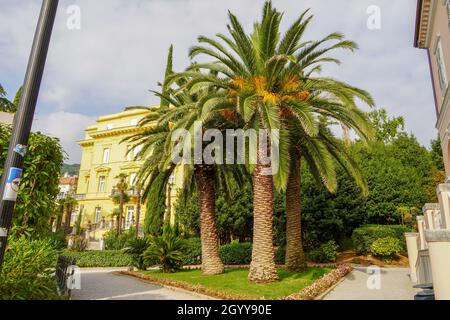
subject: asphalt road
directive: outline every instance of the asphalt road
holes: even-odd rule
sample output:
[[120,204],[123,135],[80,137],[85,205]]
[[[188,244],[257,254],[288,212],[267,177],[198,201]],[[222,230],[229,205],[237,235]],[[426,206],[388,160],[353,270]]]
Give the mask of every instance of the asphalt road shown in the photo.
[[206,298],[180,290],[174,290],[134,278],[130,276],[116,274],[113,269],[101,270],[91,270],[81,270],[81,290],[72,290],[72,299],[75,300],[201,300]]

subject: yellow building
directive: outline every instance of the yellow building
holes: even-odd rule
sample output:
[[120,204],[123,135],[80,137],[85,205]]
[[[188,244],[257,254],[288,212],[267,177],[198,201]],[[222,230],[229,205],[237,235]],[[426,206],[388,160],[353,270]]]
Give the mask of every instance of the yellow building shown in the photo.
[[[83,225],[90,223],[98,228],[105,230],[110,229],[115,221],[112,214],[119,206],[112,201],[111,194],[118,181],[117,176],[123,173],[128,176],[128,185],[132,188],[137,173],[142,165],[142,160],[134,161],[137,150],[132,150],[131,143],[119,143],[126,137],[142,131],[150,127],[140,128],[137,123],[146,115],[146,110],[131,110],[100,117],[95,125],[89,126],[85,131],[85,138],[77,143],[83,148],[77,190],[77,200],[82,217]],[[130,189],[131,201],[124,206],[125,228],[127,229],[135,223],[137,208],[137,193]],[[170,193],[172,207],[176,199],[177,187],[174,187]],[[142,202],[140,220],[140,226],[144,224],[145,206]],[[180,182],[180,173],[173,178],[175,186]],[[173,210],[171,210],[171,219],[173,222]]]

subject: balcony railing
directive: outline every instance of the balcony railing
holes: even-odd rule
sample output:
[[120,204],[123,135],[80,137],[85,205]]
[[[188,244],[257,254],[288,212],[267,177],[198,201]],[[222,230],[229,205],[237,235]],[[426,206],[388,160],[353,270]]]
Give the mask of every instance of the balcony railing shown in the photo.
[[76,194],[75,197],[76,200],[82,200],[86,199],[86,194]]

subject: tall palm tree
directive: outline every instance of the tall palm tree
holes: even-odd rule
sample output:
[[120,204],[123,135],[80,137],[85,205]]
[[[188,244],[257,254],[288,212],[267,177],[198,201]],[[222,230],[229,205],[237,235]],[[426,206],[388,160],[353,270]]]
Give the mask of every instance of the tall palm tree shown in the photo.
[[[172,141],[172,133],[178,129],[185,129],[192,133],[195,122],[201,120],[204,128],[218,128],[224,120],[219,113],[204,119],[201,101],[205,95],[212,95],[211,91],[198,90],[194,93],[188,91],[182,86],[188,80],[178,77],[171,77],[176,80],[170,81],[170,77],[173,73],[169,67],[166,72],[166,79],[162,85],[163,91],[154,93],[161,98],[161,104],[159,108],[147,108],[150,113],[140,122],[140,126],[146,126],[151,123],[155,124],[153,128],[127,138],[127,141],[132,141],[136,145],[142,145],[141,154],[145,156],[145,161],[138,175],[138,179],[147,185],[144,195],[149,191],[153,183],[157,183],[163,180],[162,185],[165,191],[170,176],[179,166],[183,166],[184,176],[184,188],[185,192],[191,191],[195,183],[198,192],[200,213],[202,254],[202,270],[204,275],[211,275],[223,273],[224,269],[223,264],[219,256],[219,242],[216,223],[215,206],[215,195],[216,185],[221,180],[225,186],[229,185],[229,179],[233,178],[241,182],[241,172],[242,168],[233,166],[219,166],[204,164],[174,164],[171,157],[173,151],[176,146],[187,141]],[[171,47],[167,65],[171,65],[173,47]],[[176,84],[176,88],[169,87]]]
[[118,218],[117,223],[118,221],[117,230],[117,234],[120,235],[122,230],[123,222],[124,206],[127,201],[128,197],[126,193],[129,187],[127,181],[127,175],[123,173],[122,173],[115,177],[118,181],[116,185],[115,184],[115,189],[117,193],[119,207]]
[[[333,117],[344,120],[364,138],[370,130],[365,127],[367,117],[355,106],[355,96],[372,106],[373,102],[366,92],[341,82],[326,78],[311,79],[311,74],[320,70],[320,62],[338,62],[334,58],[322,56],[330,51],[339,48],[353,50],[357,45],[347,40],[340,33],[333,33],[319,41],[301,41],[304,32],[312,17],[306,17],[307,12],[302,13],[282,38],[279,31],[282,14],[272,7],[271,1],[266,1],[261,21],[254,24],[254,28],[252,34],[246,34],[241,24],[233,14],[229,13],[230,22],[228,29],[231,37],[219,33],[216,40],[201,36],[198,40],[202,45],[191,48],[190,54],[192,58],[202,54],[212,58],[213,62],[197,64],[194,68],[207,69],[209,73],[191,72],[192,79],[188,86],[193,89],[199,87],[214,87],[222,96],[222,102],[217,95],[209,99],[216,102],[214,106],[209,106],[210,110],[223,108],[223,101],[234,101],[234,109],[241,114],[247,127],[258,129],[265,128],[280,138],[276,145],[279,151],[279,170],[273,177],[262,173],[269,167],[261,162],[262,150],[257,151],[257,163],[253,168],[254,210],[254,242],[249,279],[258,282],[268,282],[277,280],[272,240],[273,236],[273,184],[283,190],[288,186],[299,185],[299,152],[311,163],[318,176],[330,177],[330,181],[323,181],[332,187],[335,181],[331,173],[332,159],[321,159],[325,147],[315,138],[320,134],[318,116]],[[289,222],[296,221],[288,227],[289,239],[289,251],[300,249],[300,206],[299,189],[295,188],[289,191],[288,197],[297,200],[289,204],[288,212],[296,212],[288,217]],[[302,144],[307,144],[312,149],[292,151],[292,145],[296,138],[294,130],[303,136]],[[289,169],[294,162],[293,170]]]

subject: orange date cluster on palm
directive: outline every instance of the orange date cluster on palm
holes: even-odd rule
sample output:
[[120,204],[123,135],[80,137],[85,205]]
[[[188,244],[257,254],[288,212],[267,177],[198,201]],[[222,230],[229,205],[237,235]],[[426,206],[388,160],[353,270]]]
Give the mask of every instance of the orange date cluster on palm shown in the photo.
[[278,104],[284,101],[295,100],[305,101],[309,98],[310,94],[309,90],[302,89],[302,82],[298,76],[293,76],[287,77],[278,87],[281,89],[276,91],[268,88],[266,78],[262,76],[255,76],[248,79],[237,77],[231,80],[231,87],[227,92],[232,96],[239,95],[239,93],[244,91],[253,92],[259,96],[263,102],[267,103]]

